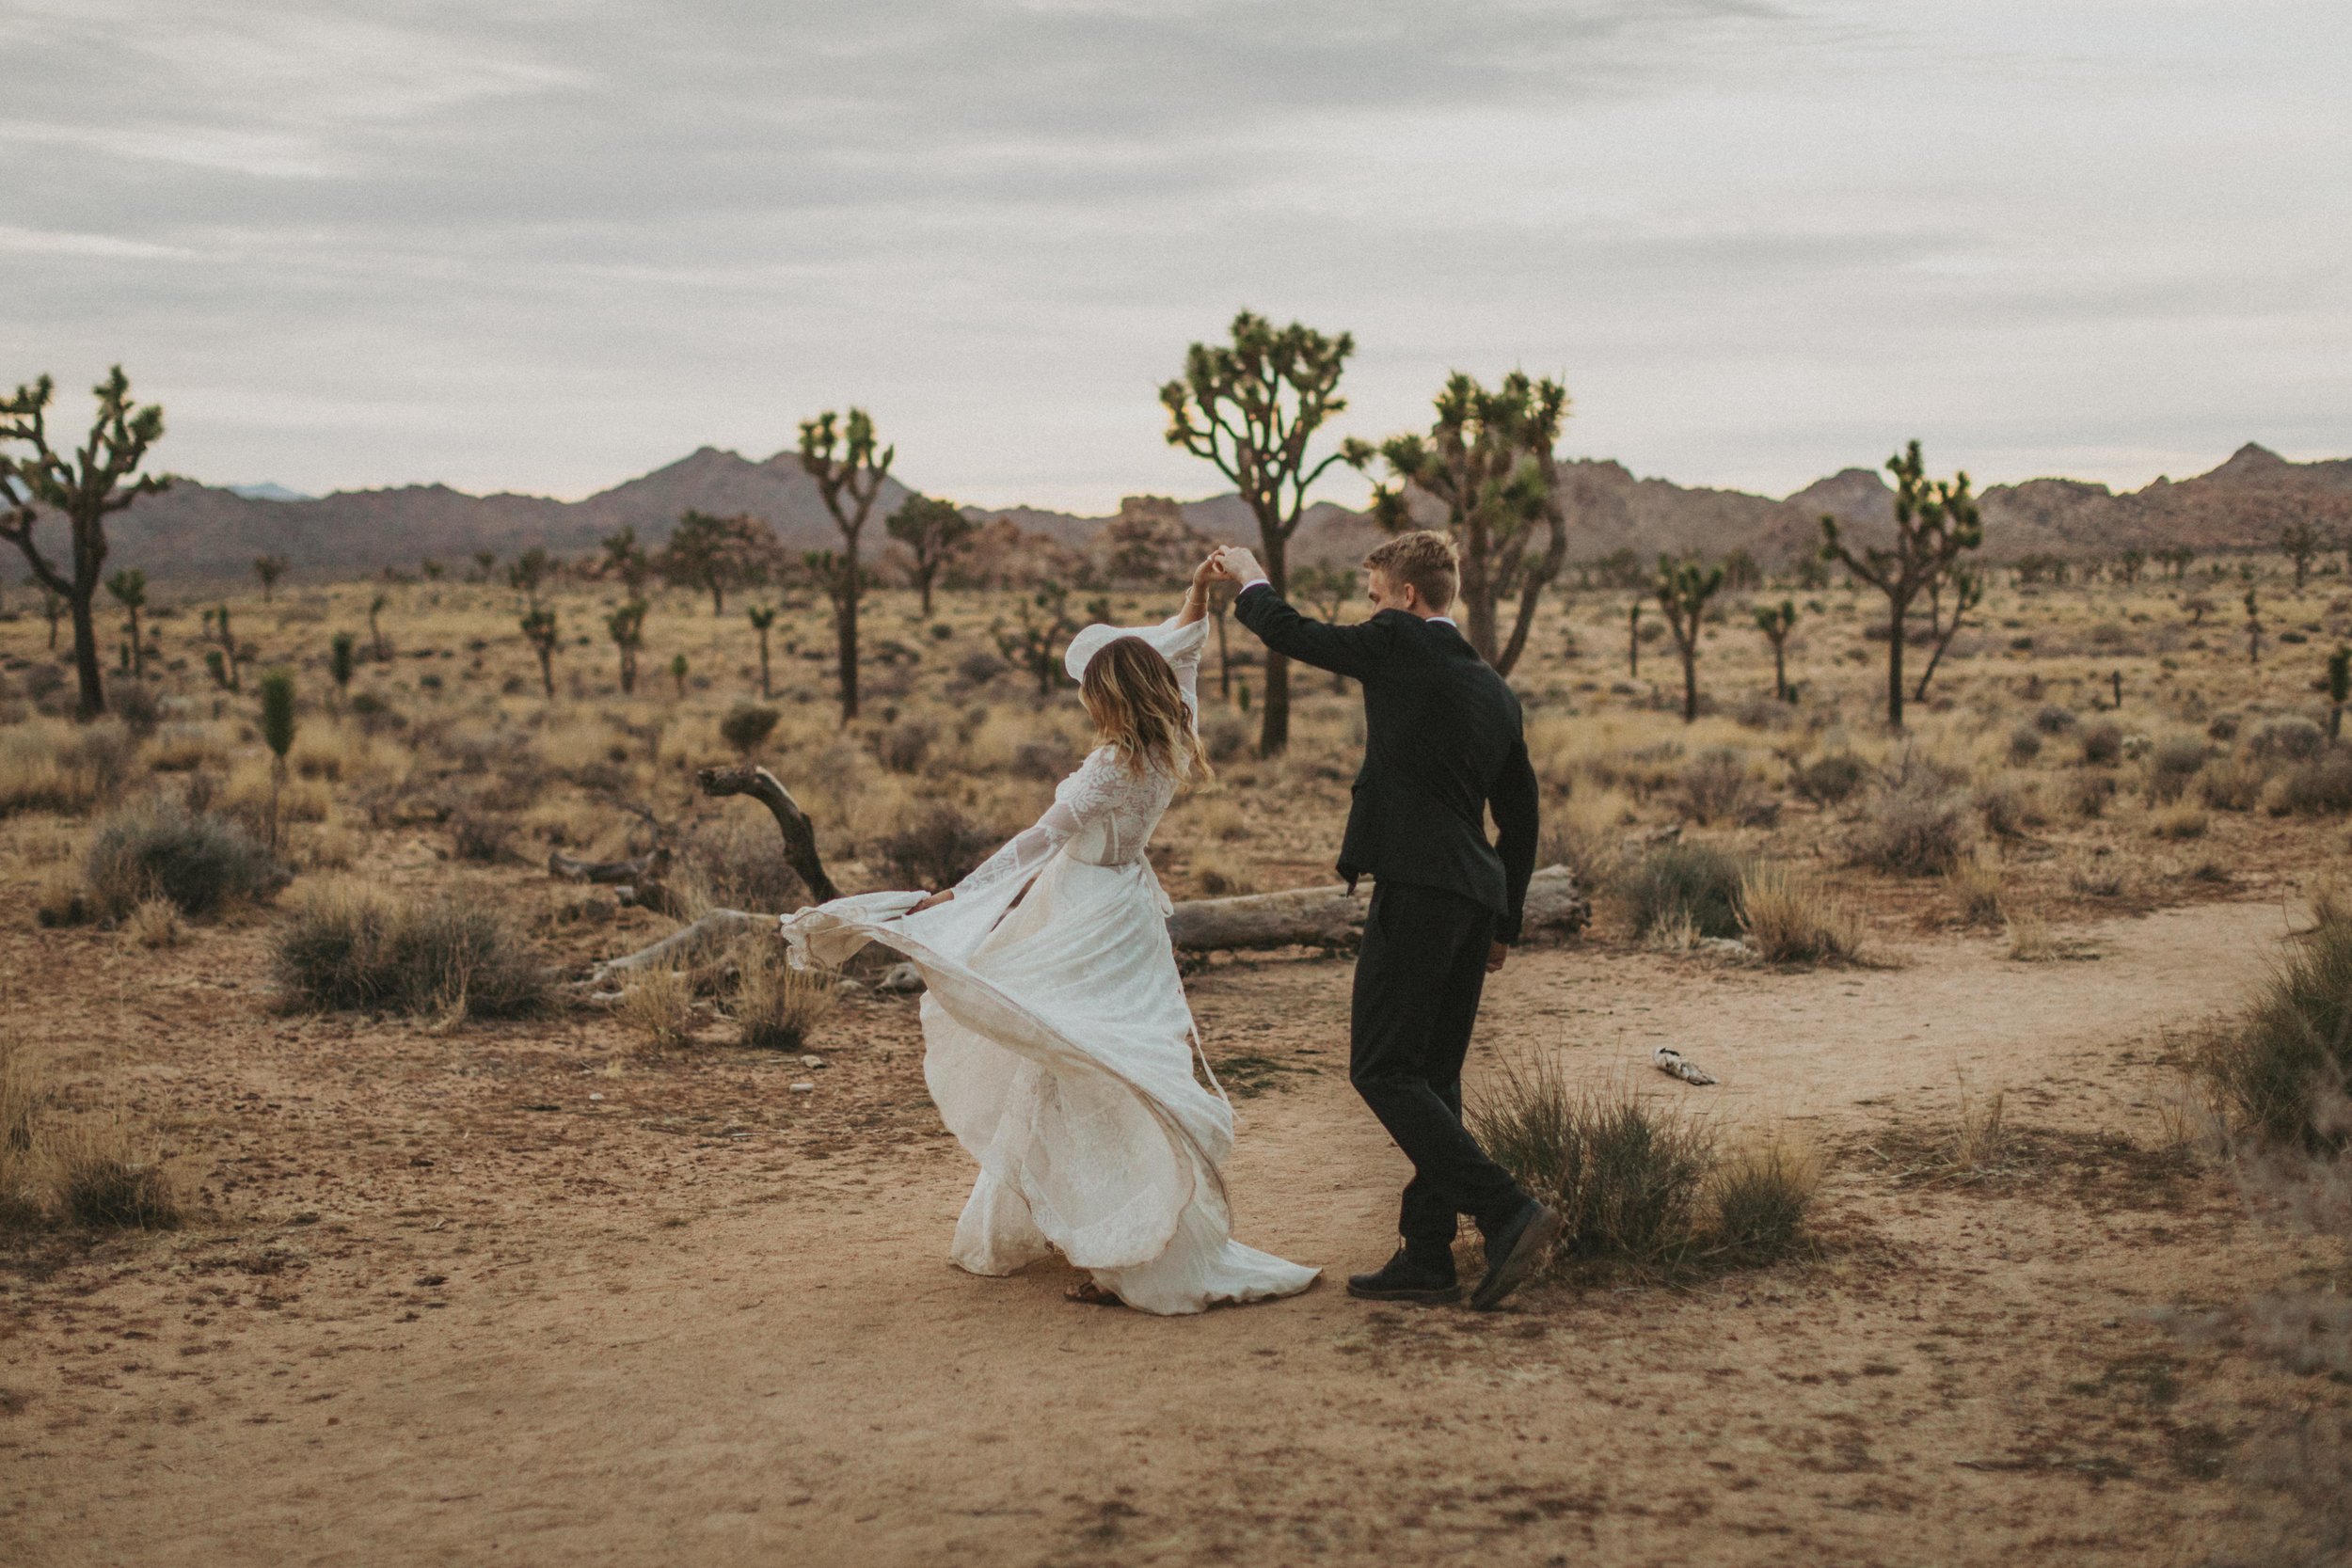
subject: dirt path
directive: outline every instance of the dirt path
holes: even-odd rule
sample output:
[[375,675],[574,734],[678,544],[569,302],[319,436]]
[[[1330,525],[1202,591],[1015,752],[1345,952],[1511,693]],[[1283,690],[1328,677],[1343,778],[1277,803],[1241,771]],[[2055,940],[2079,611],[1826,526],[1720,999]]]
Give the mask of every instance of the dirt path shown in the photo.
[[[1500,1315],[1373,1307],[1345,1299],[1335,1276],[1385,1256],[1400,1163],[1343,1082],[1344,965],[1219,968],[1194,985],[1205,1033],[1264,1092],[1248,1101],[1232,1179],[1244,1239],[1329,1268],[1334,1278],[1295,1301],[1173,1322],[1062,1303],[1063,1270],[977,1281],[943,1261],[968,1173],[961,1153],[925,1126],[906,1006],[876,1007],[857,1066],[844,1047],[816,1097],[857,1093],[857,1115],[821,1138],[780,1121],[694,1137],[544,1114],[545,1137],[500,1143],[482,1113],[483,1039],[364,1041],[335,1023],[263,1024],[239,1073],[184,1061],[180,1083],[294,1101],[322,1044],[338,1050],[335,1127],[369,1114],[372,1180],[339,1190],[340,1149],[314,1120],[248,1157],[246,1210],[282,1219],[99,1251],[10,1283],[0,1356],[0,1556],[13,1563],[1291,1563],[1312,1560],[1661,1563],[2152,1563],[2223,1528],[2237,1502],[2215,1465],[2272,1390],[2240,1366],[2185,1349],[2143,1316],[2150,1306],[2228,1296],[2300,1260],[2212,1178],[2156,1179],[2088,1131],[2152,1133],[2155,1033],[2233,1003],[2284,928],[2277,905],[2213,904],[2082,931],[2098,958],[2019,966],[1979,939],[1920,944],[1887,970],[1777,974],[1649,955],[1569,948],[1526,955],[1498,979],[1486,1037],[1559,1052],[1579,1076],[1638,1070],[1645,1089],[1692,1094],[1631,1064],[1674,1042],[1725,1080],[1709,1103],[1737,1117],[1807,1117],[1830,1144],[1949,1110],[1956,1076],[2007,1090],[2061,1159],[1994,1192],[1901,1184],[1863,1158],[1844,1161],[1827,1196],[1828,1257],[1684,1291],[1545,1289]],[[588,1047],[558,1028],[495,1093],[561,1095],[567,1110],[612,1082],[582,1071]],[[776,1081],[746,1069],[731,1094],[755,1116]]]

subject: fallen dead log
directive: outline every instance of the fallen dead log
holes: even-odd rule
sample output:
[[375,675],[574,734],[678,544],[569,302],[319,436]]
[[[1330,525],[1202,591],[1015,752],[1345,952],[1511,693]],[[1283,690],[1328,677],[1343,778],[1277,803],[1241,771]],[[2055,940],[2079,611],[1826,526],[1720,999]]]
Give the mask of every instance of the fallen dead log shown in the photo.
[[710,911],[698,919],[638,952],[594,965],[586,976],[586,983],[593,988],[612,979],[648,969],[687,961],[710,948],[756,931],[775,932],[778,916],[724,909]]
[[[1174,946],[1186,951],[1244,950],[1295,946],[1349,947],[1360,940],[1370,898],[1369,883],[1352,895],[1342,885],[1177,903],[1168,924]],[[1523,933],[1575,934],[1590,924],[1591,907],[1568,867],[1555,866],[1537,871],[1530,881],[1523,912]]]

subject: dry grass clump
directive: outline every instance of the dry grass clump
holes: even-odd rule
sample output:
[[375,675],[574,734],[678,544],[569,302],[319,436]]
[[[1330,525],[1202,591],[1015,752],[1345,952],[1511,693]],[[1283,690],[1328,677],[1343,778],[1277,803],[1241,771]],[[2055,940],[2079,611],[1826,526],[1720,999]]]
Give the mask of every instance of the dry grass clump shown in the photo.
[[1810,964],[1854,961],[1860,954],[1860,925],[1854,914],[1816,881],[1777,866],[1756,866],[1743,877],[1739,893],[1739,915],[1748,942],[1766,961],[1782,964]]
[[12,1031],[0,1031],[0,1234],[37,1227],[43,1218],[40,1198],[34,1188],[35,1120],[40,1099],[40,1085],[23,1039]]
[[688,1041],[693,1023],[693,990],[691,976],[675,967],[656,967],[640,972],[628,985],[615,1007],[615,1017],[644,1046],[651,1049],[675,1049]]
[[1881,787],[1847,837],[1847,851],[1854,863],[1897,875],[1930,876],[1947,873],[1959,860],[1970,842],[1971,812],[1966,797],[1929,778]]
[[2082,726],[2078,735],[2083,763],[2088,766],[2110,766],[2120,759],[2122,753],[2124,736],[2121,725],[2112,720],[2102,719]]
[[2265,980],[2243,1017],[2205,1040],[2195,1065],[2234,1123],[2266,1144],[2314,1150],[2335,1150],[2344,1144],[2346,1085],[2352,1083],[2352,922],[2340,914],[2312,928]]
[[2352,812],[2352,749],[2333,748],[2313,758],[2291,765],[2269,782],[2263,793],[2263,806],[2271,816],[2308,815],[2339,815]]
[[1200,851],[1191,857],[1189,863],[1191,874],[1204,895],[1211,897],[1241,895],[1258,892],[1258,883],[1247,861],[1238,855],[1217,847]]
[[185,932],[178,906],[165,897],[148,897],[135,906],[123,922],[123,933],[138,946],[151,950],[175,946],[184,940]]
[[1469,1108],[1470,1126],[1486,1150],[1525,1186],[1561,1212],[1565,1225],[1557,1258],[1622,1263],[1645,1271],[1671,1271],[1712,1257],[1761,1264],[1803,1248],[1806,1214],[1820,1186],[1820,1163],[1785,1141],[1739,1148],[1726,1158],[1707,1128],[1671,1104],[1639,1095],[1621,1085],[1578,1089],[1547,1059],[1533,1055],[1504,1060]]
[[1999,861],[1979,852],[1958,860],[1947,874],[1947,880],[1959,903],[1963,921],[1970,925],[1993,925],[2003,919],[2005,880]]
[[239,823],[209,812],[192,812],[171,800],[158,800],[120,809],[98,824],[84,861],[83,879],[93,909],[102,918],[119,919],[150,898],[165,898],[184,914],[200,917],[235,902],[264,896],[280,885],[280,872],[264,846]]
[[2204,737],[2187,734],[2168,736],[2154,743],[2146,757],[2148,796],[2153,802],[2176,801],[2204,768],[2212,752]]
[[2202,837],[2208,831],[2209,819],[2204,810],[2189,801],[2176,801],[2152,814],[2149,822],[2150,832],[2156,837],[2176,841],[2191,840]]
[[2057,946],[2042,917],[2031,911],[2011,911],[2006,916],[2007,957],[2015,962],[2049,962],[2058,957]]
[[57,720],[40,719],[13,727],[0,736],[0,816],[36,810],[72,816],[86,813],[115,796],[132,773],[136,743],[121,721],[109,719],[81,727]]
[[1995,1089],[1988,1100],[1972,1097],[1963,1078],[1953,1120],[1947,1138],[1947,1158],[1950,1170],[1964,1176],[1984,1176],[1999,1170],[2005,1163],[2010,1142],[2004,1117],[2006,1091]]
[[173,1229],[183,1222],[183,1206],[178,1184],[161,1159],[139,1148],[126,1120],[117,1116],[78,1125],[45,1140],[54,1165],[56,1189],[60,1208],[72,1222],[93,1229]]
[[291,1003],[316,1009],[404,1012],[422,1016],[489,1018],[524,1016],[543,1009],[550,998],[549,974],[503,910],[469,888],[423,899],[343,879],[317,890],[294,908],[276,934],[272,958],[277,979]]
[[791,1053],[803,1049],[816,1029],[837,1005],[834,974],[818,968],[794,969],[782,943],[771,938],[747,942],[739,951],[739,983],[734,1007],[743,1046]]
[[1679,784],[1683,813],[1701,823],[1724,822],[1745,825],[1764,824],[1777,815],[1778,805],[1762,787],[1748,753],[1735,747],[1709,747],[1685,767]]
[[1700,938],[1738,939],[1742,933],[1740,907],[1740,890],[1755,863],[1748,857],[1705,844],[1670,843],[1653,847],[1617,881],[1614,892],[1626,910],[1634,937],[1643,937],[1682,927]]
[[2250,761],[2233,757],[2217,761],[2205,768],[2198,779],[2199,793],[2206,806],[2215,810],[2233,812],[2250,812],[2259,804],[2267,776],[2266,769]]
[[1790,786],[1804,800],[1827,808],[1842,804],[1859,791],[1869,779],[1871,770],[1865,761],[1848,751],[1826,753],[1795,767],[1791,774]]

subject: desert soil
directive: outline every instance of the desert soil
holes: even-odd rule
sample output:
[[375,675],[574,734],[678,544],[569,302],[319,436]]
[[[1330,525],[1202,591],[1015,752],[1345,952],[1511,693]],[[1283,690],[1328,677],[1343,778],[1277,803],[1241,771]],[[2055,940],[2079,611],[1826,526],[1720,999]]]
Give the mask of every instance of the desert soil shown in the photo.
[[[37,1245],[0,1274],[0,1553],[8,1564],[751,1563],[2156,1563],[2195,1560],[2255,1510],[2223,1463],[2265,1409],[2320,1394],[2184,1338],[2156,1317],[2334,1263],[2250,1216],[2226,1179],[2165,1153],[2163,1062],[2186,1026],[2238,1001],[2289,926],[2277,899],[2214,902],[2065,930],[2074,958],[2017,964],[1989,936],[1887,934],[1881,967],[1784,974],[1597,943],[1518,955],[1493,986],[1479,1049],[1551,1053],[1581,1082],[1619,1077],[1739,1127],[1795,1122],[1834,1156],[1815,1259],[1672,1288],[1616,1279],[1545,1285],[1492,1315],[1353,1302],[1341,1277],[1386,1256],[1402,1163],[1344,1082],[1345,963],[1310,960],[1217,965],[1191,981],[1211,1052],[1249,1092],[1231,1178],[1244,1239],[1328,1271],[1303,1298],[1173,1321],[1064,1303],[1065,1268],[978,1280],[944,1260],[970,1168],[924,1098],[913,1003],[861,1000],[831,1025],[818,1069],[714,1044],[651,1059],[619,1053],[600,1020],[453,1030],[270,1013],[261,918],[137,962],[115,935],[0,929],[0,958],[30,987],[9,1004],[67,1074],[119,1083],[198,1160],[207,1217],[180,1233]],[[1977,1181],[1935,1172],[1963,1082],[1974,1098],[2006,1090],[2010,1168]],[[1643,1066],[1653,1044],[1674,1043],[1723,1080],[1693,1090]]]

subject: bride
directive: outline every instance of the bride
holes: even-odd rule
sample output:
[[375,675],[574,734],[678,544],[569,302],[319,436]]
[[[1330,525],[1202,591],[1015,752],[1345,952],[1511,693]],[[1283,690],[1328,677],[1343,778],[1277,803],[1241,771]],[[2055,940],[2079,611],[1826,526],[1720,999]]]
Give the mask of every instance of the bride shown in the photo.
[[900,951],[923,974],[926,1083],[946,1124],[981,1167],[954,1235],[951,1260],[976,1275],[1006,1275],[1056,1250],[1092,1277],[1070,1297],[1173,1315],[1304,1291],[1320,1273],[1236,1243],[1220,1171],[1233,1142],[1233,1111],[1221,1090],[1203,1087],[1191,1071],[1199,1043],[1165,923],[1170,906],[1144,855],[1148,840],[1182,784],[1210,772],[1197,736],[1197,672],[1204,641],[1209,567],[1203,564],[1175,618],[1136,631],[1094,625],[1075,635],[1064,657],[1102,743],[1058,788],[1047,812],[950,891],[852,895],[782,919],[795,962],[838,963],[870,940]]

